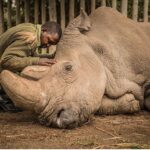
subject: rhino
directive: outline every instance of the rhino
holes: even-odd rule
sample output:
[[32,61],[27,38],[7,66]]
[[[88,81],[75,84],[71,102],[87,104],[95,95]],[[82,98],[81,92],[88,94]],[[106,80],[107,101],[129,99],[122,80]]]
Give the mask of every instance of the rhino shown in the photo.
[[44,66],[30,66],[22,70],[21,77],[5,69],[1,74],[1,83],[7,94],[18,107],[36,112],[40,123],[50,127],[67,128],[73,128],[79,126],[88,121],[91,115],[95,114],[100,115],[104,114],[108,115],[121,114],[130,114],[138,112],[143,109],[150,110],[150,52],[150,23],[139,23],[129,19],[114,9],[105,7],[100,7],[88,16],[81,8],[80,15],[71,21],[65,30],[59,44],[57,45],[55,58],[58,62],[50,67]]

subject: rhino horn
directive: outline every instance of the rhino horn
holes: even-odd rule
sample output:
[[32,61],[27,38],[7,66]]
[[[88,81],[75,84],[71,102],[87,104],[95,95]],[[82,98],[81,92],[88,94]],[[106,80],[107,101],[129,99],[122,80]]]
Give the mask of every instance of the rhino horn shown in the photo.
[[21,108],[38,112],[41,111],[43,105],[45,107],[46,97],[43,91],[39,82],[31,80],[26,79],[19,76],[9,71],[5,70],[1,72],[1,81],[0,81],[2,86],[7,94],[11,99],[14,103],[15,105]]
[[78,28],[80,31],[81,32],[85,31],[89,31],[91,27],[91,22],[89,17],[85,11],[84,12],[83,8],[80,9],[80,14],[81,20],[80,24]]

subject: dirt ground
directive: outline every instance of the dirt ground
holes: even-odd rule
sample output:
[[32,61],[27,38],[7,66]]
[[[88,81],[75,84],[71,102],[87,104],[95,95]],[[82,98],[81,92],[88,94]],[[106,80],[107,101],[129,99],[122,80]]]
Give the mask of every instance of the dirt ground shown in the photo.
[[77,129],[66,130],[50,128],[43,126],[39,124],[37,119],[33,113],[29,112],[22,112],[18,113],[0,113],[0,148],[59,148],[150,148],[150,112],[141,112],[137,114],[131,115],[102,116],[96,116],[92,117],[90,121],[86,124],[81,127],[75,128]]

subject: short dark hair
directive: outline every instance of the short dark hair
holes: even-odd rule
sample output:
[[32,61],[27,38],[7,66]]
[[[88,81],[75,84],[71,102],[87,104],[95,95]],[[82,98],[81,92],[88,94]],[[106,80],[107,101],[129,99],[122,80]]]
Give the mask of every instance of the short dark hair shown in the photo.
[[47,22],[42,25],[42,29],[43,31],[46,30],[46,32],[50,33],[49,34],[53,33],[57,33],[60,40],[62,34],[62,30],[60,26],[60,25],[55,22],[51,21],[49,21]]

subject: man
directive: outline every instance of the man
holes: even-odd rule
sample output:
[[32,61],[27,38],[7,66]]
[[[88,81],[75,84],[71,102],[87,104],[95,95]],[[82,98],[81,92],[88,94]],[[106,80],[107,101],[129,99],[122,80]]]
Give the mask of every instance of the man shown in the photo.
[[5,33],[0,36],[0,63],[1,69],[7,69],[16,72],[20,71],[27,66],[32,65],[50,65],[54,63],[54,61],[50,59],[44,58],[34,57],[35,51],[38,49],[44,47],[42,48],[48,47],[51,45],[56,45],[58,42],[61,36],[62,31],[58,24],[54,22],[47,22],[43,25],[35,25],[28,23],[21,24],[9,29]]
[[[36,25],[29,23],[24,23],[16,26],[9,29],[4,33],[0,36],[0,72],[4,69],[10,70],[17,73],[18,72],[22,71],[25,67],[32,65],[42,65],[47,66],[51,65],[55,63],[55,60],[46,58],[47,57],[45,54],[45,58],[43,58],[37,57],[36,53],[40,48],[42,51],[42,48],[47,48],[52,45],[56,45],[59,41],[62,33],[60,26],[57,23],[53,22],[46,22],[45,24],[41,25]],[[6,100],[6,94],[4,97],[4,93],[2,89],[0,91],[1,98],[0,96],[0,109],[3,110],[8,111],[15,110],[13,105],[7,98],[8,102]]]

